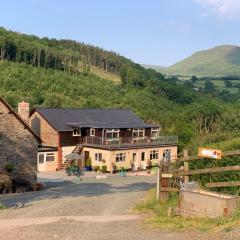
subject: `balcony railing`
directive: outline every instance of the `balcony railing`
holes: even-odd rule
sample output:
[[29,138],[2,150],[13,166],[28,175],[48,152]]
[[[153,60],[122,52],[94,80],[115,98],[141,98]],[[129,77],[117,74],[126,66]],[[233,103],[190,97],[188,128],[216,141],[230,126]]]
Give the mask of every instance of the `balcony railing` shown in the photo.
[[83,138],[83,144],[86,145],[91,146],[95,146],[110,147],[108,148],[114,147],[118,147],[137,146],[147,146],[151,145],[155,146],[160,145],[173,145],[178,143],[178,137],[176,136],[172,136],[162,135],[155,138],[146,137],[142,138],[121,138],[109,139],[98,137],[88,137],[88,136]]

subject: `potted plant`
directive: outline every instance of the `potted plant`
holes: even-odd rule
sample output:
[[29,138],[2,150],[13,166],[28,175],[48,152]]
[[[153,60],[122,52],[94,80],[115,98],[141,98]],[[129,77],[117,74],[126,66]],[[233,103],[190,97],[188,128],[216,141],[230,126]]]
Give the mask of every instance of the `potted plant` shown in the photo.
[[92,171],[92,164],[90,156],[88,159],[87,157],[86,164],[86,171]]

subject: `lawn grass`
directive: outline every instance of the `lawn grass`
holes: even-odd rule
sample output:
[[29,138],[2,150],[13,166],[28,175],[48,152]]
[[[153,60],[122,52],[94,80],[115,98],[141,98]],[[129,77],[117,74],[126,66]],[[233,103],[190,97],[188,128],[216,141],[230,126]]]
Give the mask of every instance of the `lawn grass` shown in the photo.
[[220,217],[222,218],[214,218],[216,219],[208,218],[193,218],[177,216],[169,216],[168,212],[170,208],[174,208],[177,206],[178,198],[178,194],[176,193],[171,194],[169,200],[165,203],[161,203],[156,200],[156,189],[151,189],[148,193],[147,198],[143,201],[138,203],[135,207],[135,212],[146,214],[145,222],[153,227],[166,229],[170,230],[187,231],[202,231],[206,232],[213,231],[229,231],[234,228],[240,225],[240,209],[235,212],[235,214],[230,217],[226,218]]

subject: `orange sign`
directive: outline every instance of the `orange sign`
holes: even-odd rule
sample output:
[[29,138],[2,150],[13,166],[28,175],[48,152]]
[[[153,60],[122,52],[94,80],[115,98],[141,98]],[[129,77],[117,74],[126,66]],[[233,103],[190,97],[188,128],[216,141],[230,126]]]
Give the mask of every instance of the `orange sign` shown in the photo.
[[204,158],[220,159],[221,159],[222,155],[222,151],[221,150],[213,149],[203,148],[199,148],[198,151],[198,156]]

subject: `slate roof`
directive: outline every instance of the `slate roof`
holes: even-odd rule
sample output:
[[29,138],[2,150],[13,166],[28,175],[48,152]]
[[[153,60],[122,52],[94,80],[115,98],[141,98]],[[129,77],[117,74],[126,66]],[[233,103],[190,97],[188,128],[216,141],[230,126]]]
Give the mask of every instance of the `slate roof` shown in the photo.
[[158,127],[158,126],[147,124],[132,112],[128,110],[118,109],[71,109],[49,108],[35,108],[33,112],[36,111],[42,115],[57,131],[70,131],[74,128],[82,127],[105,128],[145,128]]

